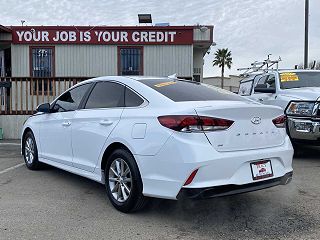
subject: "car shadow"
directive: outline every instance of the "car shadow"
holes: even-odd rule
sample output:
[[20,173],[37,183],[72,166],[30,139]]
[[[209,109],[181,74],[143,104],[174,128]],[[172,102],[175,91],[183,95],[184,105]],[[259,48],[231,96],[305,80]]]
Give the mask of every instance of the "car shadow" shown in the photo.
[[[299,201],[299,193],[294,184],[277,187],[250,193],[204,200],[197,200],[185,199],[177,201],[157,199],[152,199],[144,210],[128,215],[132,219],[137,219],[150,225],[155,224],[169,225],[174,227],[187,236],[196,234],[205,238],[216,236],[224,237],[226,233],[231,232],[240,238],[250,238],[250,236],[268,236],[269,239],[293,235],[296,237],[317,228],[319,224],[319,220],[304,208],[300,209],[297,205]],[[82,194],[81,198],[94,198],[96,202],[101,202],[101,206],[87,206],[90,207],[98,207],[102,211],[116,211],[108,200],[103,185],[85,178],[52,167],[45,169],[45,174],[62,182],[64,186],[68,185],[73,189],[77,187]]]
[[282,204],[286,201],[271,193],[274,191],[262,190],[262,191],[231,196],[202,200],[191,200],[187,199],[182,201],[154,200],[148,207],[146,211],[141,213],[142,217],[151,214],[168,218],[175,223],[177,228],[181,228],[178,222],[188,222],[187,226],[180,230],[191,233],[196,232],[204,236],[221,235],[232,232],[236,236],[240,238],[245,238],[252,235],[257,236],[267,236],[271,239],[292,235],[302,234],[316,228],[319,223],[315,218],[306,212],[302,211],[293,204]]
[[294,160],[298,160],[299,161],[304,160],[302,161],[308,160],[312,160],[319,161],[320,159],[320,146],[305,145],[301,145],[301,146],[296,149],[295,148]]

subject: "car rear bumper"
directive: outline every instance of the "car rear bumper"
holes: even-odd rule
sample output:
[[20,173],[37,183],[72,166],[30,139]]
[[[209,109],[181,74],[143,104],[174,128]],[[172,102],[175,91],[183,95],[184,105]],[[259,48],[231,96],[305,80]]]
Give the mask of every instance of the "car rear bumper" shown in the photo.
[[249,192],[263,189],[268,188],[279,185],[285,185],[291,182],[293,174],[293,172],[290,172],[281,177],[271,179],[263,181],[239,185],[232,184],[228,185],[211,187],[199,188],[182,188],[178,194],[177,199],[188,198],[199,199],[203,199],[217,197],[232,195]]
[[[292,162],[293,150],[289,137],[286,137],[283,145],[276,147],[241,151],[225,152],[217,152],[207,140],[204,135],[198,134],[196,140],[182,142],[182,140],[178,140],[173,136],[169,139],[156,156],[135,156],[141,173],[143,184],[143,194],[146,196],[172,199],[176,199],[181,189],[190,189],[191,193],[193,189],[209,189],[214,187],[227,186],[251,186],[249,184],[255,185],[257,182],[266,183],[266,180],[253,180],[251,169],[251,163],[263,160],[268,160],[272,163],[273,175],[269,180],[281,178],[292,171]],[[196,174],[191,183],[185,186],[184,185],[191,173],[198,169]],[[190,135],[186,135],[183,139],[186,139]]]
[[308,119],[298,119],[290,117],[288,117],[288,130],[290,137],[294,140],[304,140],[309,141],[320,142],[320,121],[315,121]]

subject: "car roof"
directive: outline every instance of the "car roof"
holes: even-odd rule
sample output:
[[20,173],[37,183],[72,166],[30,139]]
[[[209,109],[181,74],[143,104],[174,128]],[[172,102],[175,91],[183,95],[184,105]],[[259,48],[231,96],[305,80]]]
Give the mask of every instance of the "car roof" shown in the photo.
[[[160,80],[164,80],[173,79],[173,78],[166,77],[152,76],[124,76],[130,78],[134,80],[140,81],[141,80],[156,80],[154,79]],[[176,80],[177,80],[179,79],[174,79]]]
[[180,80],[180,79],[165,77],[153,76],[100,76],[102,77],[98,77],[86,80],[81,82],[82,83],[86,83],[100,81],[118,81],[122,82],[130,80],[138,81],[145,80],[174,80]]
[[279,69],[278,72],[290,72],[288,71],[293,72],[320,72],[320,70],[308,69]]
[[308,69],[268,69],[268,70],[257,72],[250,73],[247,75],[243,77],[244,78],[240,80],[240,84],[241,82],[245,82],[254,79],[256,76],[270,73],[275,72],[279,73],[292,72],[319,72],[320,74],[320,70]]

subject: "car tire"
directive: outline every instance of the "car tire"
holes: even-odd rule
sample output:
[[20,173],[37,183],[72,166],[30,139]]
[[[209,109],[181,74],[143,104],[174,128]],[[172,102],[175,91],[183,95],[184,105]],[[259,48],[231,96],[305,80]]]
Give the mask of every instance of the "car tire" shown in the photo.
[[23,152],[24,160],[28,169],[33,170],[37,170],[41,168],[42,164],[39,162],[38,158],[38,154],[37,145],[33,133],[30,131],[26,133],[23,140]]
[[146,205],[148,198],[142,195],[143,186],[139,170],[134,158],[131,153],[127,150],[123,149],[116,149],[109,157],[105,169],[105,184],[108,197],[114,207],[118,210],[125,213],[137,211],[142,209]]
[[291,142],[294,150],[294,157],[300,157],[300,156],[302,153],[301,145],[300,145],[292,139],[291,138]]

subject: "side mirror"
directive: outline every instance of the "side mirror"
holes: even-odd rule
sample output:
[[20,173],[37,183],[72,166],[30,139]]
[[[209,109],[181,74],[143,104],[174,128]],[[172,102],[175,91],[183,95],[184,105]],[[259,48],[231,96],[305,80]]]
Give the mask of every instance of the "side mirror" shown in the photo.
[[276,93],[276,89],[271,87],[267,88],[268,87],[264,84],[259,84],[254,88],[254,92],[261,93]]
[[40,104],[37,108],[36,111],[39,112],[46,113],[50,113],[50,104],[48,103],[42,103],[44,104]]

